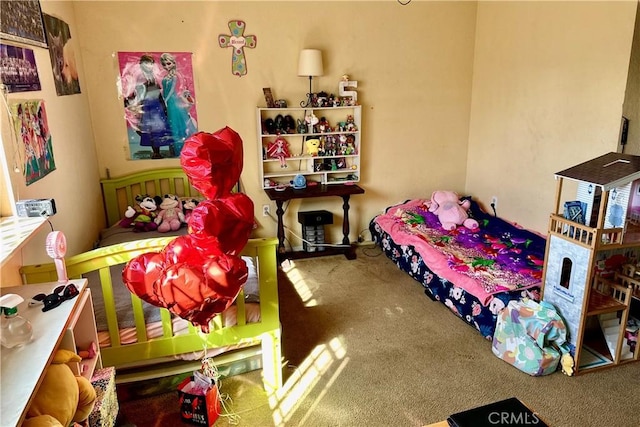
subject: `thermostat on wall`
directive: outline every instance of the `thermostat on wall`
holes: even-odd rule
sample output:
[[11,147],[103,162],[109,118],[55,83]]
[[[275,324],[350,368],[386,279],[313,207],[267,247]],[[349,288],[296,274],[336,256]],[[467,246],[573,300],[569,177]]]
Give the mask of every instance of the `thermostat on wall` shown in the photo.
[[25,200],[21,200],[16,203],[17,215],[21,217],[30,217],[53,216],[56,212],[55,199],[27,199]]

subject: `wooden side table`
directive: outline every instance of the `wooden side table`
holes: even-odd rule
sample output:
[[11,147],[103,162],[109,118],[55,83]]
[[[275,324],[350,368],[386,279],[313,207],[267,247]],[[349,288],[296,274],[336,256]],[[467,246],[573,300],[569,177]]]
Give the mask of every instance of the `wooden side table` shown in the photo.
[[[288,187],[281,191],[272,188],[264,189],[269,199],[276,202],[276,211],[278,224],[277,229],[277,236],[279,241],[278,250],[278,256],[279,260],[313,257],[340,254],[344,254],[347,259],[356,259],[355,248],[351,243],[349,239],[349,200],[351,195],[362,194],[366,191],[357,185],[353,184],[329,184],[319,185],[310,185],[303,189],[295,189]],[[324,197],[337,197],[343,198],[343,236],[342,243],[343,247],[327,247],[324,251],[308,252],[302,251],[290,252],[286,252],[284,242],[285,238],[283,218],[284,212],[283,206],[284,202],[294,199],[300,199]]]

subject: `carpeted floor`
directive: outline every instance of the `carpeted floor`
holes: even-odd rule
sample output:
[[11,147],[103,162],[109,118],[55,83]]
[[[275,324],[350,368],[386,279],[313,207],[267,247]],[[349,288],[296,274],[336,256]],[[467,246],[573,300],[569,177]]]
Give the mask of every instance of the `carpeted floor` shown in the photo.
[[[440,304],[426,297],[420,285],[401,271],[374,247],[358,248],[358,259],[349,262],[342,255],[296,261],[291,268],[279,275],[280,304],[285,364],[285,385],[279,395],[268,397],[262,389],[259,370],[225,379],[220,384],[221,392],[227,396],[225,415],[217,421],[216,427],[232,423],[242,426],[420,426],[444,420],[449,414],[514,396],[525,402],[553,427],[597,426],[636,427],[640,424],[640,404],[636,394],[640,387],[640,362],[569,378],[559,373],[543,377],[530,377],[492,355],[490,342]],[[120,426],[158,427],[187,425],[180,422],[177,394],[172,386],[171,391],[142,399],[122,400]]]

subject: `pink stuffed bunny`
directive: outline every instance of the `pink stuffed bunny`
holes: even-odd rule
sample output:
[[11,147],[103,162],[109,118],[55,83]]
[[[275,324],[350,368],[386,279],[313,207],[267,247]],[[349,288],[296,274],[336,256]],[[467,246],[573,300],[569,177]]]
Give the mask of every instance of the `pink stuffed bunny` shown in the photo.
[[446,230],[453,230],[459,225],[463,225],[469,229],[474,229],[478,227],[478,222],[468,216],[467,210],[470,208],[470,201],[468,200],[461,202],[457,193],[450,191],[434,191],[432,195],[431,200],[428,204],[428,210],[438,216],[442,226]]

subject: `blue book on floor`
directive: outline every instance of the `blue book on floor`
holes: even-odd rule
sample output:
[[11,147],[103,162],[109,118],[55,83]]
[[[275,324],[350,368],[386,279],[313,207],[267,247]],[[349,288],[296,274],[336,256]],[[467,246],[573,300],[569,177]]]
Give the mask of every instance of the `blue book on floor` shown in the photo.
[[447,421],[450,427],[489,427],[506,426],[517,427],[521,426],[534,427],[547,427],[549,426],[524,404],[513,396],[512,398],[507,399],[454,414],[448,417]]

